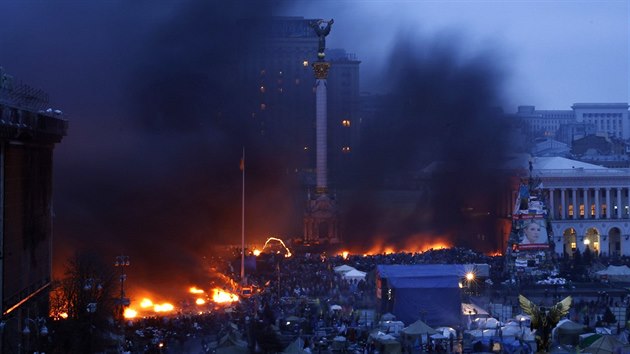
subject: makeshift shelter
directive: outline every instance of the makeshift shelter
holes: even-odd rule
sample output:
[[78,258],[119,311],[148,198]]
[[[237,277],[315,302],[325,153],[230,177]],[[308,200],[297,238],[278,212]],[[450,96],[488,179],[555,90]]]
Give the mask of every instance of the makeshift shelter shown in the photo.
[[579,343],[579,337],[584,331],[584,325],[565,319],[560,321],[556,327],[552,331],[552,338],[555,338],[559,344],[577,346]]
[[403,328],[401,332],[401,337],[403,345],[407,348],[419,347],[422,343],[426,343],[429,336],[436,334],[439,332],[429,326],[421,320],[416,321],[407,327]]
[[610,265],[606,269],[596,272],[601,278],[606,279],[610,281],[617,282],[630,282],[630,267],[625,265],[619,266]]
[[356,269],[352,269],[352,270],[345,272],[342,276],[344,280],[353,281],[357,281],[365,280],[366,274],[368,273],[360,271]]
[[334,272],[343,274],[350,271],[355,270],[356,270],[355,268],[348,265],[342,265],[334,268]]
[[584,348],[584,352],[587,352],[593,354],[609,354],[616,353],[616,351],[624,346],[624,343],[623,343],[617,339],[612,335],[604,335],[595,341],[590,345],[588,347]]

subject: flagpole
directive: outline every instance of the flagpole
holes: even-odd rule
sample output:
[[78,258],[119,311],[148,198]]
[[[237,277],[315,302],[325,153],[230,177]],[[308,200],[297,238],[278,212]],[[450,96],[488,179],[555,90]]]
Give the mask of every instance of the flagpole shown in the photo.
[[241,281],[242,285],[246,285],[245,276],[245,165],[244,167],[245,161],[245,149],[243,146],[242,153],[241,165],[242,177],[242,210],[241,221],[242,225],[241,242]]

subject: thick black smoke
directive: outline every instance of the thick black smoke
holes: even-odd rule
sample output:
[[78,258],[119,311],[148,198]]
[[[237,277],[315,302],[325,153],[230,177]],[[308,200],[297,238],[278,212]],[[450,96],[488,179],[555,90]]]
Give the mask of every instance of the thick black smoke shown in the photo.
[[[398,42],[389,58],[388,67],[381,80],[389,89],[375,115],[366,122],[355,179],[359,188],[352,198],[355,202],[350,208],[346,225],[353,225],[346,230],[350,240],[365,240],[366,235],[380,235],[393,245],[404,245],[408,236],[426,234],[426,243],[431,243],[431,235],[448,236],[457,246],[479,246],[474,239],[480,235],[487,240],[496,236],[494,213],[506,182],[498,168],[504,156],[509,153],[508,126],[501,113],[502,62],[493,53],[481,53],[476,57],[465,57],[459,49],[457,40],[448,36],[432,39],[403,39]],[[369,190],[378,188],[407,190],[407,199],[416,200],[413,210],[396,209],[395,202],[383,203],[383,198],[375,200]],[[396,198],[393,192],[388,199]]]
[[[0,63],[10,74],[50,93],[55,108],[63,109],[70,122],[69,135],[57,146],[54,160],[55,262],[58,269],[75,250],[90,248],[112,257],[121,253],[131,256],[130,284],[141,279],[151,286],[196,280],[201,273],[202,259],[216,243],[235,244],[240,243],[241,181],[239,162],[243,145],[246,149],[247,237],[259,242],[269,236],[299,237],[301,211],[295,204],[302,192],[292,171],[283,171],[282,143],[264,145],[249,121],[249,86],[243,87],[240,72],[249,48],[260,45],[261,18],[282,11],[283,2],[259,1],[188,1],[14,2],[4,2],[0,27]],[[353,170],[364,191],[381,186],[381,181],[419,170],[431,161],[443,161],[451,167],[439,183],[428,186],[433,195],[420,198],[413,213],[385,210],[367,193],[357,193],[348,199],[346,230],[349,239],[388,236],[393,243],[421,231],[448,232],[469,216],[462,212],[469,203],[478,209],[496,195],[496,175],[490,170],[504,146],[502,126],[492,110],[500,103],[500,74],[491,55],[467,60],[460,57],[454,45],[432,45],[432,41],[401,42],[391,56],[390,69],[381,81],[391,87],[376,118],[367,121],[363,145],[365,155]]]

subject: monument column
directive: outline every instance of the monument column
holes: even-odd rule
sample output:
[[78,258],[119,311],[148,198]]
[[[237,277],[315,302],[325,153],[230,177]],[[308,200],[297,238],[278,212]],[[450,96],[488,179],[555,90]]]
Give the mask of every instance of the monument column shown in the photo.
[[316,194],[327,194],[327,77],[330,66],[330,63],[325,61],[318,61],[313,64],[314,72],[316,80],[315,87],[316,85]]

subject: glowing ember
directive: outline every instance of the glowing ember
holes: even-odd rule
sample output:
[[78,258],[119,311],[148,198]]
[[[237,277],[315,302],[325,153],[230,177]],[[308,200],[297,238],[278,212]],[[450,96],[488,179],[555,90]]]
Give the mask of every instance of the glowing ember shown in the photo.
[[204,292],[204,290],[199,289],[194,286],[192,287],[190,287],[189,292],[193,294],[203,294]]
[[219,288],[214,288],[213,291],[212,300],[216,303],[229,303],[234,302],[239,300],[239,297],[236,295],[226,291]]
[[60,313],[59,316],[59,317],[63,319],[67,319],[68,317],[68,313],[66,312],[62,312],[64,313]]
[[257,249],[254,249],[253,251],[253,255],[255,256],[259,256],[261,253],[261,251]]
[[131,308],[126,308],[123,314],[124,318],[129,319],[131,319],[137,317],[138,313],[137,311]]
[[203,305],[207,302],[205,300],[201,298],[197,298],[195,302],[198,305]]
[[349,254],[349,252],[347,251],[343,251],[341,255],[342,255],[343,259],[347,259]]

